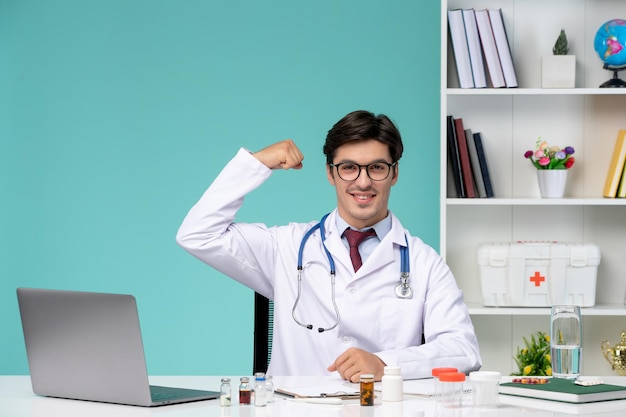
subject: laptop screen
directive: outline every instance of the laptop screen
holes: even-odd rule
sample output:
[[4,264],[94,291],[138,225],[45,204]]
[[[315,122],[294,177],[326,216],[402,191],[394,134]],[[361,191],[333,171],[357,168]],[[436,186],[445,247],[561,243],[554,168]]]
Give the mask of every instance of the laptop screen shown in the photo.
[[[133,295],[23,288],[18,288],[17,293],[33,390],[37,395],[148,406],[152,404],[150,389],[136,303]],[[169,404],[168,399],[160,404]],[[176,402],[184,402],[182,398]]]

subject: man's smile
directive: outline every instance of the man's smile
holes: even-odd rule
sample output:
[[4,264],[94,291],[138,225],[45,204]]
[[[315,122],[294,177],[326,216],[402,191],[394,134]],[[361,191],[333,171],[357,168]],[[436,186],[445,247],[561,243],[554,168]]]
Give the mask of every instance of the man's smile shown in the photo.
[[367,193],[366,194],[357,192],[353,192],[349,194],[359,203],[366,203],[371,201],[375,196],[375,194]]

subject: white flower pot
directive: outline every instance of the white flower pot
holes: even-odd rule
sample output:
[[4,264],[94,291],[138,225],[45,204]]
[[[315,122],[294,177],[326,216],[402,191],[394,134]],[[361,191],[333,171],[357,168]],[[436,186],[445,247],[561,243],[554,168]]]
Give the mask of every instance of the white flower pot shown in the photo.
[[554,170],[537,170],[538,186],[539,184],[540,193],[543,198],[562,198],[564,195],[568,171],[565,169],[558,169]]
[[551,56],[542,56],[542,88],[575,88],[576,64],[576,59],[575,55],[551,55]]

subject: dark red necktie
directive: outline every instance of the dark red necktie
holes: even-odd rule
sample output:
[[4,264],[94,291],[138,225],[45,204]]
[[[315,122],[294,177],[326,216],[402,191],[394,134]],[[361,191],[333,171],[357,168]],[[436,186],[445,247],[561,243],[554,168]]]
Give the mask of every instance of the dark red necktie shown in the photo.
[[348,241],[349,245],[350,252],[350,256],[355,272],[358,271],[362,264],[362,260],[358,249],[359,245],[365,240],[371,237],[376,236],[376,233],[373,228],[363,232],[348,228],[344,231],[344,235]]

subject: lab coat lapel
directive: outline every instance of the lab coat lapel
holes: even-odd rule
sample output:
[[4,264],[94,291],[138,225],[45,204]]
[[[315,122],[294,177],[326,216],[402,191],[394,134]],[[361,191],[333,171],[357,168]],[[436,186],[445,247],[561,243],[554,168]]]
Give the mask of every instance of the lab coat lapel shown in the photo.
[[[396,260],[396,256],[394,248],[399,245],[406,246],[404,230],[396,217],[392,213],[392,227],[389,233],[387,234],[368,259],[353,277],[361,277],[382,268]],[[353,269],[348,250],[341,238],[341,233],[337,230],[336,223],[336,210],[326,219],[326,237],[325,244],[328,250],[334,258],[336,264],[340,263],[351,272]]]
[[335,261],[335,264],[339,263],[349,270],[352,270],[352,265],[347,247],[346,247],[341,239],[341,233],[337,230],[336,219],[337,212],[335,209],[328,217],[325,224],[326,236],[325,242],[326,247]]
[[[399,252],[394,249],[400,246],[406,246],[405,235],[404,230],[396,217],[392,215],[392,228],[375,249],[367,260],[359,270],[356,275],[363,276],[377,271],[396,261]],[[400,269],[400,264],[398,261],[398,272]]]

